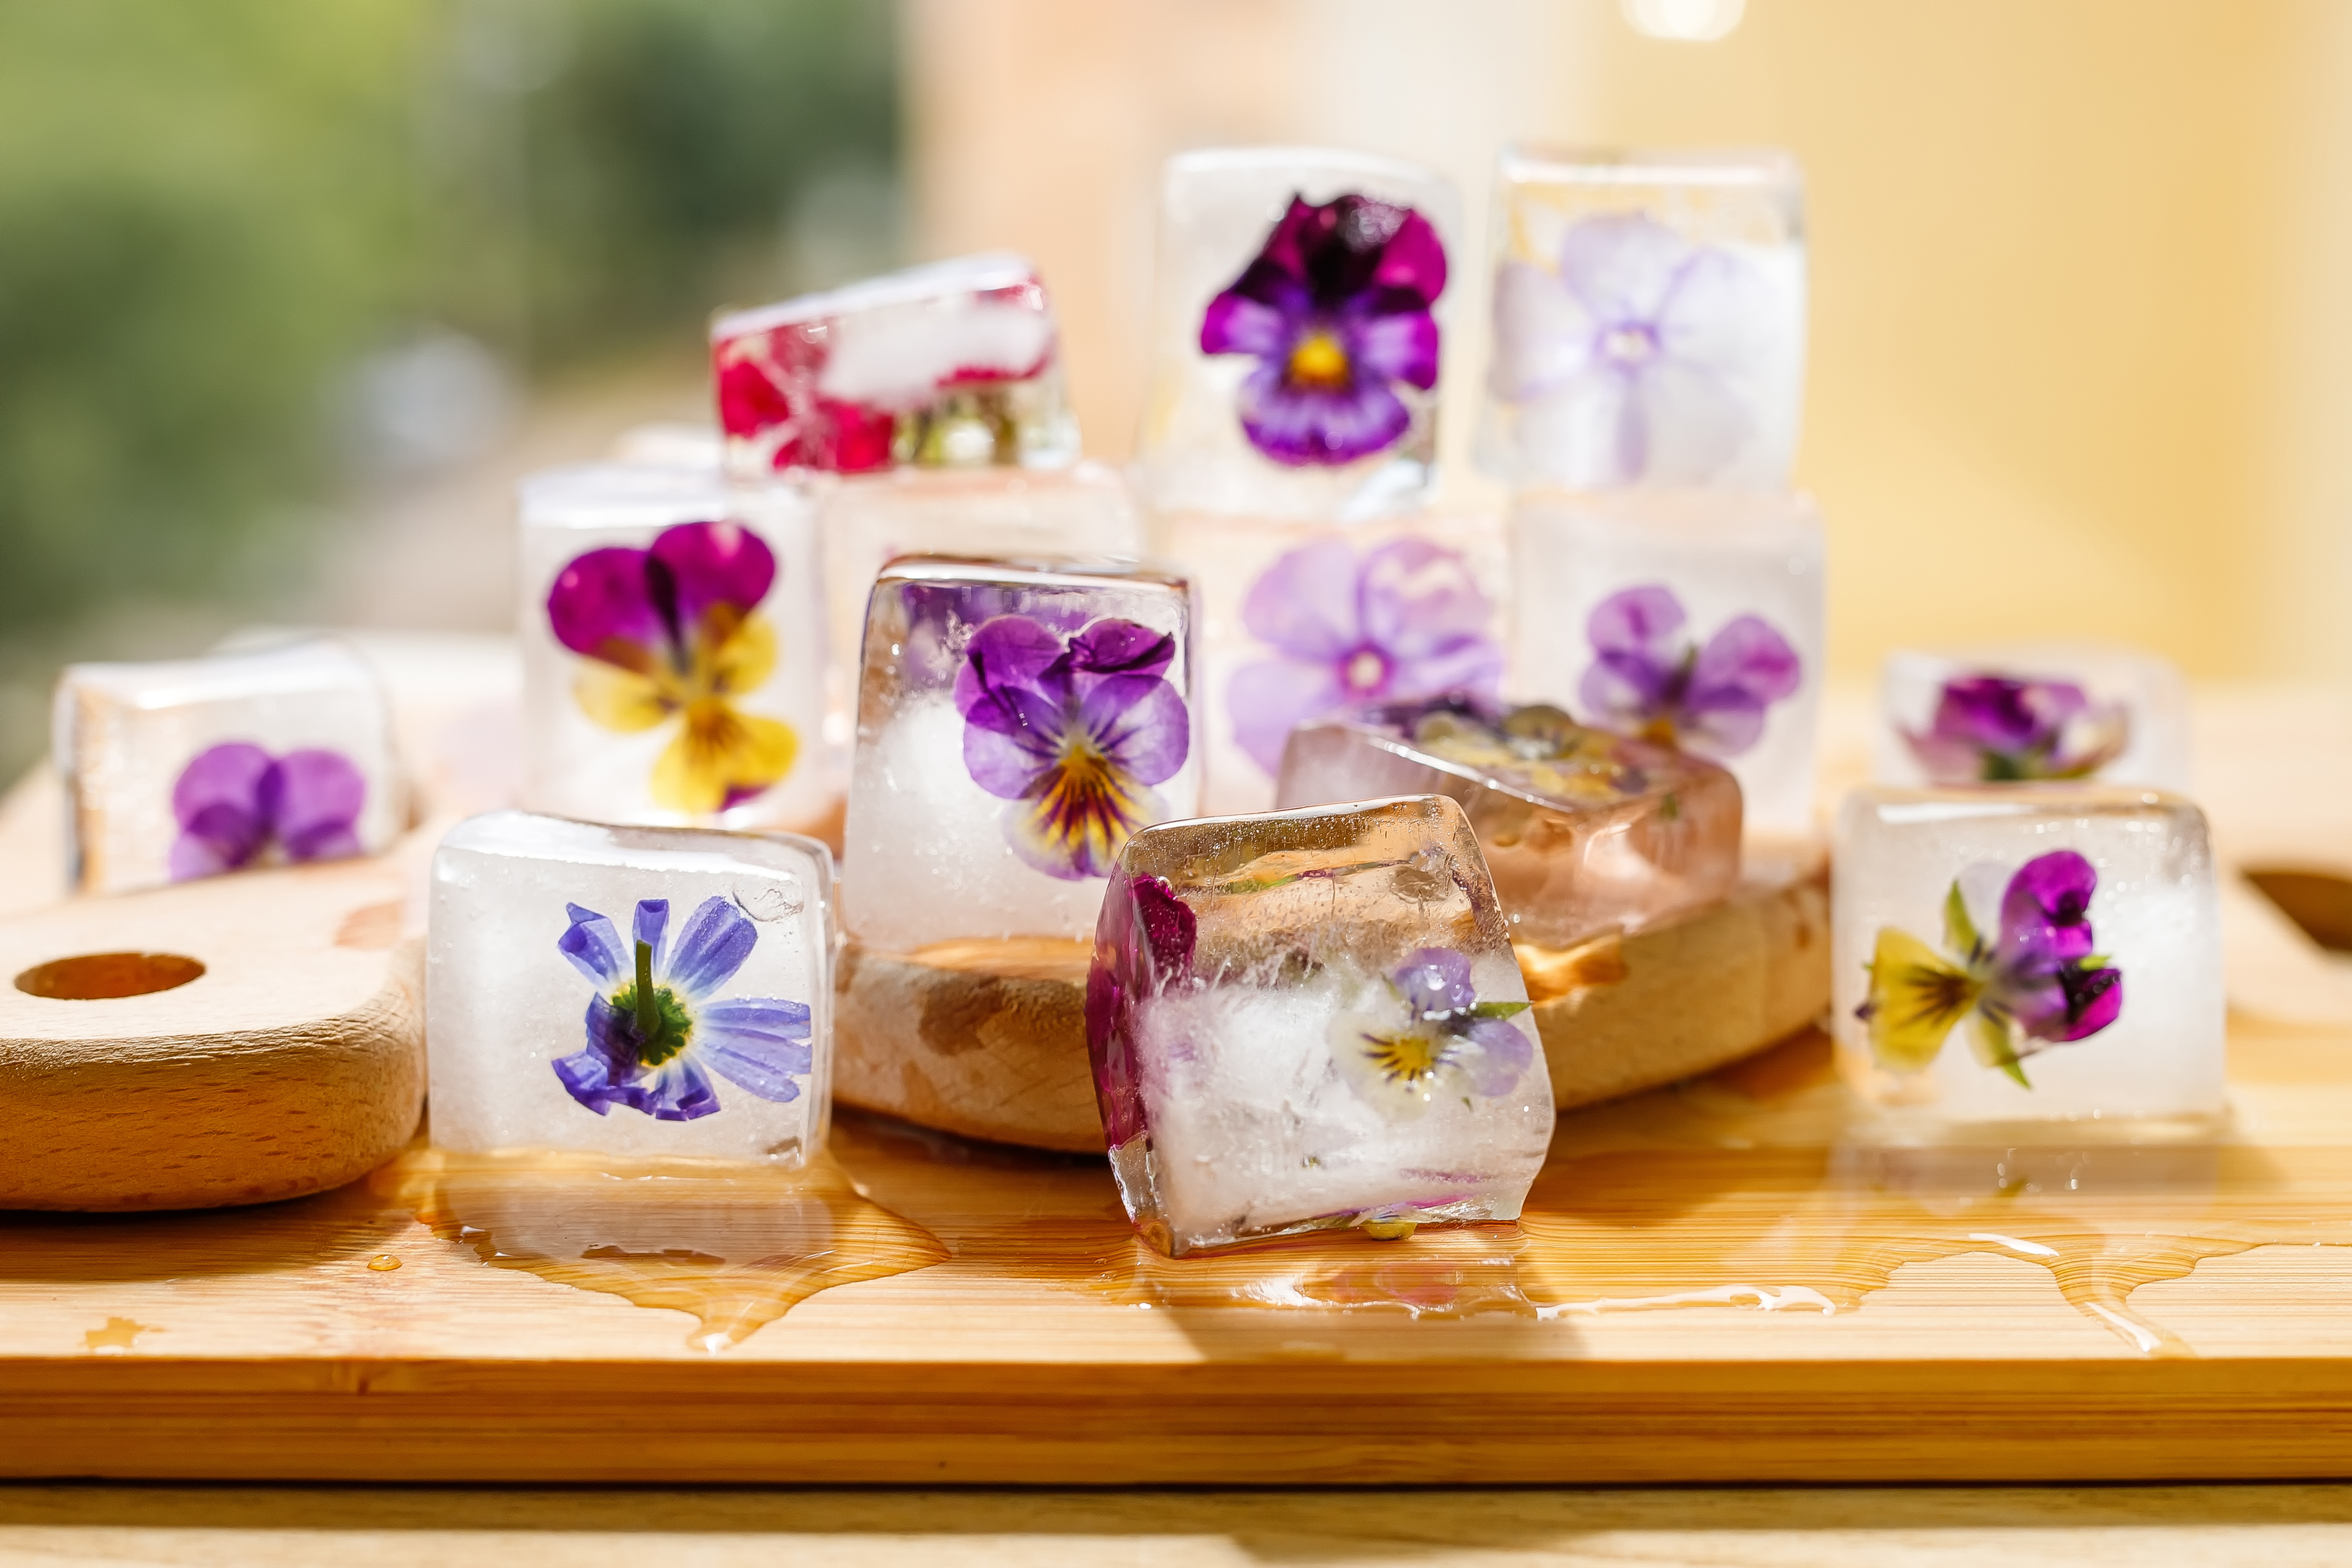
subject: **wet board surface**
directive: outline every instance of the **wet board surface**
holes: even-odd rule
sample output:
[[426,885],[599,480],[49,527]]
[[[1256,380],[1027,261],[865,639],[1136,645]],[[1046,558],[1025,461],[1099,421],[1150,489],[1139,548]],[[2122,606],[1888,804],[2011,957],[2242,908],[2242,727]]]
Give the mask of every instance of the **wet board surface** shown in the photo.
[[[360,1184],[292,1203],[180,1215],[0,1215],[0,1470],[9,1475],[430,1480],[1414,1483],[2162,1478],[2322,1475],[2352,1468],[2352,1010],[2332,962],[2257,906],[2232,902],[2231,1120],[2211,1139],[2139,1147],[2068,1136],[1914,1151],[1874,1141],[1811,1035],[1703,1079],[1565,1116],[1522,1225],[1422,1234],[1402,1242],[1318,1237],[1171,1264],[1132,1241],[1100,1161],[980,1145],[845,1112],[829,1170],[800,1184],[694,1168],[453,1160],[416,1147]],[[2225,858],[2352,872],[2352,811],[2327,784],[2352,752],[2352,718],[2284,694],[2216,710],[2252,746],[2294,731],[2301,749],[2258,768],[2231,752],[2208,784]]]

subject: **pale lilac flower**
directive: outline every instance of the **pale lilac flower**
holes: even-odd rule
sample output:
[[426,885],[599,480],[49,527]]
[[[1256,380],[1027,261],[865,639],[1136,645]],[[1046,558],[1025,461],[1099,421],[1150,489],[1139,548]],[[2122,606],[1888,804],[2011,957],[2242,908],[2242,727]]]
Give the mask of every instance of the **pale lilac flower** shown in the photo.
[[2001,782],[2090,777],[2122,752],[2128,740],[2128,711],[2120,704],[2093,704],[2079,686],[2066,681],[2022,680],[1994,675],[1971,675],[1946,681],[1939,693],[1937,710],[1927,732],[1903,731],[1904,738],[1931,780],[1937,783]]
[[1678,598],[1664,585],[1646,584],[1623,589],[1595,606],[1587,625],[1596,658],[1581,680],[1580,696],[1590,722],[1717,759],[1739,755],[1760,740],[1769,706],[1796,693],[1801,682],[1801,658],[1780,634],[1759,616],[1740,616],[1728,622],[1703,645],[1685,634],[1687,616]]

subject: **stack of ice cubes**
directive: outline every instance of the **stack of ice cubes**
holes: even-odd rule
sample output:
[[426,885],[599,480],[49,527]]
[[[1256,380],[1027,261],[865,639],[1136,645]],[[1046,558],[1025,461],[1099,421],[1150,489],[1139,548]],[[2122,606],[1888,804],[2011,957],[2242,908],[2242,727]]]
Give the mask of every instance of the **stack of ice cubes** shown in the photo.
[[1799,172],[1782,154],[1557,154],[1517,148],[1504,153],[1496,182],[1493,350],[1480,450],[1483,466],[1513,487],[1514,687],[1521,699],[1565,705],[1581,720],[1680,747],[1731,768],[1746,793],[1748,827],[1779,836],[1811,833],[1823,615],[1821,524],[1808,499],[1788,492],[1802,387],[1806,263]]
[[1449,182],[1425,169],[1357,153],[1298,148],[1244,148],[1189,153],[1169,162],[1162,182],[1151,388],[1137,465],[1158,552],[1181,563],[1201,592],[1208,801],[1220,813],[1265,809],[1291,727],[1358,703],[1498,692],[1503,670],[1500,537],[1494,528],[1427,510],[1436,450],[1441,336],[1448,277],[1460,247],[1459,199]]
[[1144,829],[1129,841],[1103,902],[1087,1003],[1089,1047],[1115,1176],[1131,1220],[1151,1244],[1172,1256],[1268,1236],[1360,1226],[1390,1236],[1423,1224],[1516,1219],[1550,1141],[1554,1118],[1548,1069],[1493,885],[1467,820],[1451,798],[1428,795],[1247,817],[1175,822]]

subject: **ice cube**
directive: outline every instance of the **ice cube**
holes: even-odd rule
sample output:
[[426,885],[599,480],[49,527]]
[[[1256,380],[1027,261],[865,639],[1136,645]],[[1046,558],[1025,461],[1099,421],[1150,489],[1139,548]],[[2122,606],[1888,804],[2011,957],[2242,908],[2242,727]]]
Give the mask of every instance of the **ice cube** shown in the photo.
[[466,1153],[530,1148],[756,1160],[798,1166],[824,1145],[829,1112],[831,967],[835,942],[830,856],[820,843],[789,834],[597,826],[512,810],[469,817],[445,837],[434,858],[428,939],[427,1020],[431,1135],[438,1145]]
[[406,827],[407,804],[395,756],[390,707],[375,673],[355,650],[337,638],[307,638],[267,648],[163,662],[76,664],[63,670],[55,696],[53,754],[67,788],[71,877],[84,891],[112,892],[261,866],[382,853]]
[[845,844],[846,927],[864,945],[903,952],[945,940],[1057,937],[1081,942],[1093,932],[1106,879],[1130,833],[1144,825],[1196,814],[1200,791],[1189,587],[1182,577],[1128,562],[1019,563],[919,558],[893,563],[873,590]]
[[1833,1023],[1845,1064],[1868,1094],[1935,1121],[1967,1122],[2066,1119],[2200,1118],[2223,1106],[2224,1007],[2217,894],[2204,818],[2197,807],[2172,795],[2094,785],[2025,784],[1926,789],[1873,786],[1850,795],[1839,816],[1833,858]]
[[846,477],[814,488],[824,552],[831,650],[827,704],[845,742],[856,724],[861,639],[870,595],[884,565],[898,557],[921,555],[1013,558],[1135,556],[1142,547],[1141,522],[1122,475],[1104,465],[1084,462],[1065,469],[1001,468],[978,471],[936,471],[903,468],[886,473]]
[[1501,605],[1508,578],[1498,519],[1448,514],[1343,526],[1190,513],[1159,521],[1156,535],[1160,553],[1184,563],[1200,594],[1208,810],[1224,816],[1271,808],[1284,745],[1295,725],[1368,701],[1411,701],[1456,692],[1490,700],[1499,693],[1505,665]]
[[1462,806],[1477,837],[1515,942],[1558,950],[1613,929],[1631,930],[1703,907],[1729,892],[1740,870],[1741,808],[1738,786],[1727,771],[1689,755],[1576,724],[1558,708],[1529,706],[1504,711],[1451,699],[1365,709],[1302,725],[1291,735],[1276,795],[1282,810],[1420,793],[1445,795]]
[[2189,786],[2186,689],[2177,668],[2158,657],[2128,648],[2085,643],[1992,645],[1941,651],[1900,650],[1887,657],[1881,676],[1881,722],[1874,737],[1874,772],[1885,782],[1911,784],[2074,778],[2179,791]]
[[1151,383],[1138,464],[1147,499],[1153,510],[1334,520],[1381,515],[1411,507],[1427,487],[1435,453],[1440,300],[1460,232],[1459,196],[1444,178],[1421,167],[1345,151],[1263,147],[1196,151],[1171,159],[1163,174],[1155,286]]
[[1493,886],[1466,818],[1450,798],[1427,795],[1339,807],[1172,823],[1139,831],[1129,842],[1104,900],[1087,1002],[1089,1046],[1115,1176],[1132,1221],[1153,1245],[1173,1255],[1255,1237],[1326,1228],[1516,1219],[1550,1141],[1553,1115],[1548,1071]]
[[1823,664],[1822,531],[1810,499],[1727,492],[1629,492],[1525,498],[1513,510],[1514,683],[1521,700],[1561,705],[1586,722],[1672,743],[1729,768],[1740,783],[1748,830],[1780,837],[1813,832],[1817,723]]
[[1726,487],[1771,491],[1787,487],[1798,431],[1805,347],[1806,272],[1801,174],[1782,153],[1557,154],[1514,147],[1500,159],[1495,206],[1494,347],[1479,444],[1481,465],[1513,485],[1600,489],[1635,486]]
[[783,469],[859,474],[907,464],[929,468],[1056,467],[1076,459],[1079,436],[1063,398],[1054,317],[1034,265],[1017,254],[990,253],[917,267],[836,289],[719,317],[710,331],[718,405],[731,469],[749,478]]
[[824,636],[814,510],[802,492],[781,485],[730,487],[716,468],[595,464],[537,473],[521,486],[520,633],[525,652],[525,806],[592,820],[660,825],[772,826],[821,831],[840,801],[842,761],[823,738]]

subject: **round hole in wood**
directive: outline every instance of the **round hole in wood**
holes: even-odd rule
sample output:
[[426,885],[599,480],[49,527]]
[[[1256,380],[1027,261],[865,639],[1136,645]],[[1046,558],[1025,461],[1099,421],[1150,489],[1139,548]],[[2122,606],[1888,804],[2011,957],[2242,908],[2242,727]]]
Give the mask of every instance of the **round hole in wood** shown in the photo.
[[18,991],[42,997],[73,1000],[113,999],[161,992],[186,984],[205,973],[205,965],[194,958],[170,953],[120,952],[76,955],[30,967],[16,975],[14,984]]

